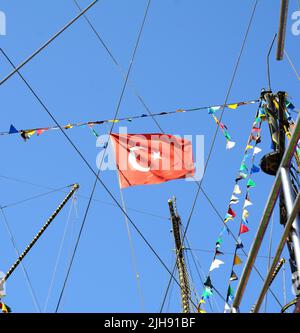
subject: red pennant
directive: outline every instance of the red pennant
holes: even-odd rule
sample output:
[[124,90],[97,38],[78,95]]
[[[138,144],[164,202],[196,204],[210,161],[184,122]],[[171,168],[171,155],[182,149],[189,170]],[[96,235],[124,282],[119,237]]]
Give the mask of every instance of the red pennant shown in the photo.
[[44,129],[38,129],[37,132],[38,137],[40,135],[47,130],[46,128]]
[[241,223],[240,230],[240,234],[246,233],[250,230],[249,229],[246,225],[242,224]]
[[232,215],[233,218],[236,217],[236,213],[231,209],[231,206],[228,211],[228,214]]

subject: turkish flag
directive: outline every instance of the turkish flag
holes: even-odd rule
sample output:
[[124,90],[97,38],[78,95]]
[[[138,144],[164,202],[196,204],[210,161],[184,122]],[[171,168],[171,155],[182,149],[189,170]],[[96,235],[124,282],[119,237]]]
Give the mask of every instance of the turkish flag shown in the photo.
[[135,185],[152,184],[156,184],[175,179],[190,177],[194,175],[195,170],[192,153],[192,146],[190,141],[170,135],[153,133],[154,134],[111,134],[111,136],[116,156],[116,162],[119,173],[120,187],[124,188]]

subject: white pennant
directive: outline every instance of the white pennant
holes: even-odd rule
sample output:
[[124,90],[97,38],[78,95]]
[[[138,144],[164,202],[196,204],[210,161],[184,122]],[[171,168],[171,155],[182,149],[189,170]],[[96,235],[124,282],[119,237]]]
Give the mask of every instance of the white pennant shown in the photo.
[[234,192],[232,193],[237,194],[241,194],[242,193],[238,184],[236,184],[234,188]]
[[226,148],[227,150],[228,148],[228,150],[233,148],[236,144],[235,142],[231,141],[227,141]]
[[261,152],[263,150],[258,147],[255,147],[253,153],[253,155],[255,155]]
[[231,309],[228,303],[226,301],[224,311],[225,314],[226,312],[231,310]]
[[221,264],[224,264],[224,262],[218,259],[216,259],[212,262],[209,272],[210,272],[215,269],[220,267]]
[[254,204],[250,201],[246,199],[244,204],[244,208],[248,206],[250,206]]
[[230,204],[237,204],[239,201],[237,197],[233,195],[232,196],[230,202]]

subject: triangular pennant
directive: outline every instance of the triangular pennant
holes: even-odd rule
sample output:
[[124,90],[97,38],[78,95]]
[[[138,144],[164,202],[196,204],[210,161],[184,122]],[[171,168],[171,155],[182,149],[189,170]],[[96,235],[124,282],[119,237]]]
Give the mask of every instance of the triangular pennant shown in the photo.
[[215,253],[216,257],[218,255],[224,255],[224,253],[220,251],[217,249],[216,249]]
[[25,132],[29,139],[32,135],[34,135],[36,131],[34,130],[27,130],[29,131],[25,131]]
[[212,289],[208,287],[206,287],[202,294],[203,299],[206,299],[210,297],[213,293]]
[[247,183],[247,187],[255,187],[256,186],[255,182],[251,179],[249,179]]
[[226,139],[230,141],[231,140],[231,136],[229,134],[226,130],[224,130],[224,134],[226,138]]
[[210,269],[209,268],[210,273],[211,271],[220,267],[220,265],[224,264],[224,262],[218,259],[215,259],[212,263]]
[[227,293],[227,299],[231,300],[232,302],[234,295],[234,291],[232,287],[230,286],[232,285],[229,285]]
[[223,241],[222,238],[219,237],[216,242],[216,245],[218,245],[222,244]]
[[241,259],[240,259],[238,255],[235,255],[234,262],[234,266],[239,265],[243,263]]
[[247,178],[247,174],[240,172],[238,176],[235,180],[236,182],[243,179]]
[[212,107],[208,108],[208,112],[209,114],[213,114],[221,108],[220,106],[214,106],[216,107]]
[[226,311],[230,311],[231,309],[228,303],[226,301],[224,309]]
[[259,117],[257,117],[254,122],[254,125],[258,124],[261,120]]
[[253,149],[253,146],[249,145],[247,145],[245,150]]
[[238,104],[231,104],[226,106],[228,106],[228,108],[236,110],[234,109],[237,109],[238,105]]
[[253,134],[254,133],[258,133],[262,130],[260,128],[254,127],[252,129]]
[[242,249],[244,247],[242,242],[240,240],[236,245],[237,250],[238,249]]
[[238,195],[242,193],[238,184],[236,184],[234,188],[234,189],[233,193]]
[[204,281],[204,286],[211,288],[213,288],[211,280],[212,279],[208,276],[205,282]]
[[236,143],[232,141],[228,140],[226,145],[226,149],[230,150],[231,149],[236,145]]
[[249,216],[249,212],[245,209],[244,209],[242,214],[242,218],[245,219],[247,219]]
[[235,272],[233,270],[230,277],[230,281],[234,281],[239,279],[238,278]]
[[230,206],[228,210],[228,214],[230,214],[233,218],[236,217],[236,213],[233,211],[231,207]]
[[253,205],[253,204],[250,200],[246,199],[244,205],[245,206],[242,208],[246,208],[248,206]]
[[258,166],[254,165],[253,165],[251,169],[252,174],[253,173],[257,173],[260,172],[260,168]]
[[231,215],[227,214],[224,220],[224,223],[226,223],[231,220],[233,220],[233,217]]
[[42,133],[46,131],[46,129],[38,129],[37,132],[37,136],[41,135]]
[[237,197],[233,195],[232,196],[230,202],[230,204],[237,204],[239,201]]
[[240,230],[239,233],[241,234],[246,233],[250,230],[249,229],[246,225],[242,224],[240,226]]
[[295,107],[291,102],[287,101],[286,102],[286,107],[291,110],[294,110],[295,108]]
[[20,132],[12,125],[10,125],[9,134],[13,134],[18,133]]

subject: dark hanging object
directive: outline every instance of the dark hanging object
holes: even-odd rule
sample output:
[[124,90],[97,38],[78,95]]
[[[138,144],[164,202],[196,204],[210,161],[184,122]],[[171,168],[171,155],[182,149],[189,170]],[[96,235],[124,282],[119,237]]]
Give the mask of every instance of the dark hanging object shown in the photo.
[[276,176],[278,170],[280,165],[280,156],[279,152],[275,151],[267,154],[261,159],[260,166],[263,172],[270,175]]

